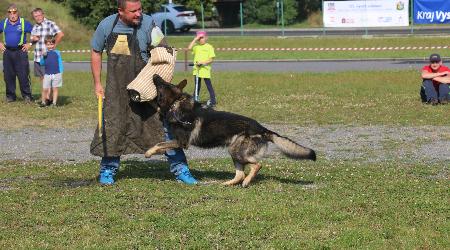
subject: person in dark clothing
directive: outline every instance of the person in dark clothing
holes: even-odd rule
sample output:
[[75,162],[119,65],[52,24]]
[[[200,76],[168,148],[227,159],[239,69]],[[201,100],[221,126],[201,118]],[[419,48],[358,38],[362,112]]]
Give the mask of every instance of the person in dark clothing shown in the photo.
[[[102,131],[96,130],[91,145],[91,154],[102,157],[100,165],[99,183],[108,185],[113,184],[120,165],[120,156],[128,154],[142,154],[151,147],[165,139],[171,139],[170,129],[161,122],[153,102],[133,102],[129,96],[126,87],[140,72],[148,60],[148,48],[151,43],[151,30],[153,21],[151,17],[143,14],[140,0],[118,0],[118,13],[107,17],[100,22],[94,34],[91,44],[92,48],[91,55],[91,67],[93,76],[95,93],[98,98],[104,98]],[[186,159],[182,148],[165,152],[170,165],[170,170],[176,177],[178,181],[188,184],[195,184],[198,182],[190,173]],[[105,90],[101,83],[102,52],[105,48],[107,55],[107,66],[106,85]]]
[[31,43],[27,43],[26,34],[31,33],[33,25],[30,22],[19,16],[19,12],[15,4],[8,6],[8,17],[1,21],[0,22],[0,31],[3,35],[3,43],[0,41],[0,49],[3,53],[3,59],[4,79],[6,87],[6,101],[11,102],[16,101],[16,78],[18,78],[20,87],[21,94],[25,102],[30,103],[32,100],[31,87],[31,83],[29,75],[29,64],[27,52],[32,45]]

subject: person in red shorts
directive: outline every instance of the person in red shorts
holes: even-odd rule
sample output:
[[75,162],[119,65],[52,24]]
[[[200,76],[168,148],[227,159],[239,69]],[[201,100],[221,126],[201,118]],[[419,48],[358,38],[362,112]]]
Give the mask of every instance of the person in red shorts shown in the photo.
[[447,104],[449,100],[450,69],[442,64],[442,60],[439,54],[431,54],[429,60],[430,63],[422,68],[422,77],[423,81],[421,91],[421,95],[422,101],[432,105],[443,104]]

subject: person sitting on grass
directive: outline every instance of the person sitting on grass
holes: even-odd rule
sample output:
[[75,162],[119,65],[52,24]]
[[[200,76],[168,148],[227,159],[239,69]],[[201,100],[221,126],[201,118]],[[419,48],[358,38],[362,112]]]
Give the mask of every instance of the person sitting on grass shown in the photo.
[[62,86],[62,80],[63,66],[60,52],[55,49],[55,44],[56,40],[54,36],[45,36],[45,44],[47,51],[43,55],[40,60],[40,64],[44,66],[44,71],[43,87],[46,92],[52,90],[53,96],[52,100],[43,100],[39,107],[45,107],[49,105],[55,107],[57,106],[58,92],[58,88]]
[[449,99],[449,93],[450,73],[450,69],[442,64],[442,60],[439,54],[431,54],[429,60],[429,65],[424,66],[422,69],[422,77],[423,81],[421,91],[421,95],[422,101],[432,105],[443,104],[447,104]]

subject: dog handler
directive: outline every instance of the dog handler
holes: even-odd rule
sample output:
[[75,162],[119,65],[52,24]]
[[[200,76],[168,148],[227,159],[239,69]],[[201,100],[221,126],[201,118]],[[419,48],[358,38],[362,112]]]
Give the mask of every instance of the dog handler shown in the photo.
[[[95,92],[98,98],[104,98],[103,112],[104,116],[101,137],[97,127],[91,146],[91,154],[102,157],[100,165],[100,176],[99,180],[101,184],[113,184],[119,167],[121,155],[132,154],[141,154],[164,138],[168,140],[172,138],[168,132],[168,128],[163,126],[153,105],[148,102],[134,102],[130,100],[126,87],[139,73],[148,60],[147,48],[151,42],[150,34],[152,26],[152,18],[142,13],[141,0],[118,0],[118,13],[107,17],[101,21],[95,32],[91,43],[92,47],[91,56],[91,68],[93,76]],[[184,153],[180,148],[166,153],[170,166],[170,171],[175,174],[177,180],[187,184],[196,184],[197,182],[190,173]],[[106,87],[104,91],[101,83],[102,52],[105,48],[108,56],[107,65]]]

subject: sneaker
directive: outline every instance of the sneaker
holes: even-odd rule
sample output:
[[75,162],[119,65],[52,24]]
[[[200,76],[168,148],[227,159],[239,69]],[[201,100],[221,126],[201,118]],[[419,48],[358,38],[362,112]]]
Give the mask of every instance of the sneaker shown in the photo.
[[108,169],[103,169],[105,170],[101,170],[100,174],[99,181],[101,185],[110,185],[114,184],[114,172],[112,170]]
[[29,96],[25,96],[27,97],[24,97],[24,102],[28,104],[34,103],[33,102],[33,98]]
[[441,101],[440,99],[440,104],[441,104],[445,105],[449,103],[447,99],[442,99]]
[[42,103],[40,103],[37,105],[41,108],[44,108],[48,106],[46,104],[41,102]]
[[436,99],[431,99],[431,103],[430,101],[431,105],[433,105],[434,106],[439,104],[438,100]]
[[177,175],[176,176],[177,181],[180,182],[185,183],[183,184],[194,185],[198,183],[198,182],[191,174],[188,168],[187,167],[183,167],[179,174]]
[[6,98],[6,102],[8,103],[15,102],[15,99],[14,99],[7,97]]

